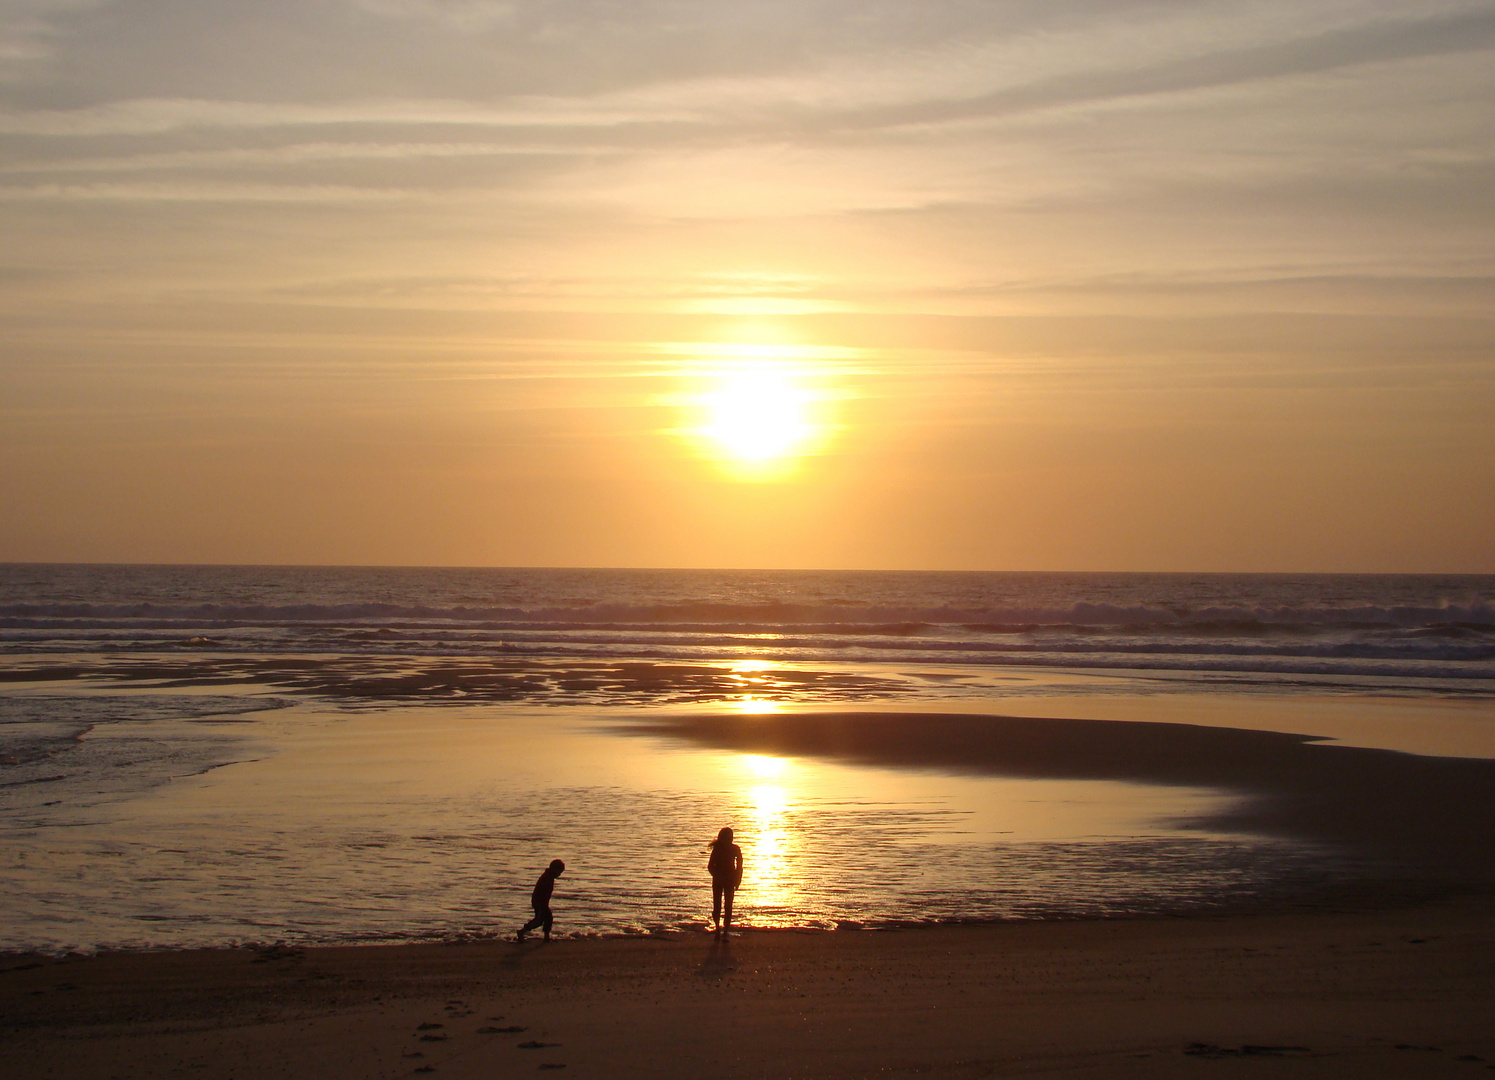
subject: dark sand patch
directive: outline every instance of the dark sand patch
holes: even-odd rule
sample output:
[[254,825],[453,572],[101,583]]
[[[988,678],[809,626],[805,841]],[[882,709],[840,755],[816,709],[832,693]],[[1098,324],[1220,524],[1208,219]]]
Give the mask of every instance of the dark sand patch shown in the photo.
[[1327,841],[1433,871],[1446,880],[1488,884],[1495,876],[1495,760],[1432,757],[1325,743],[1309,735],[1159,723],[969,715],[848,712],[750,715],[666,715],[619,729],[629,733],[682,740],[697,745],[757,754],[819,757],[856,764],[988,775],[1119,781],[1215,788],[1241,794],[1240,800],[1218,816],[1192,824],[1210,828]]

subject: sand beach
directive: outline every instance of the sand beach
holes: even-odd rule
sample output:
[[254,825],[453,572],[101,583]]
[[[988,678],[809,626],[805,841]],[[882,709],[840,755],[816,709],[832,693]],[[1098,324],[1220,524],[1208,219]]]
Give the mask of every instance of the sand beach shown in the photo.
[[[1495,729],[1486,605],[1437,606],[1447,583],[1370,579],[798,575],[66,568],[14,570],[0,693],[0,1030],[7,1076],[93,1078],[649,1077],[1467,1077],[1495,1067]],[[731,938],[710,935],[706,841],[732,825],[747,864]],[[515,942],[539,870],[560,857],[555,940]],[[1179,615],[1201,595],[1225,602]]]
[[650,722],[647,734],[753,751],[982,772],[1090,777],[1212,786],[1236,792],[1230,826],[1335,842],[1380,860],[1381,874],[1318,892],[1310,902],[1141,918],[1028,920],[887,930],[749,929],[723,941],[699,930],[519,943],[495,938],[423,945],[106,952],[91,956],[6,955],[0,965],[4,1036],[13,1075],[69,1077],[507,1077],[554,1071],[597,1077],[1300,1077],[1461,1077],[1495,1067],[1495,903],[1490,886],[1495,849],[1491,802],[1495,763],[1317,743],[1303,736],[1189,725],[897,713],[814,713],[776,716],[672,715]]
[[560,1075],[609,1078],[966,1077],[1477,1077],[1495,1067],[1495,907],[1486,896],[1419,905],[1208,918],[1049,922],[878,932],[748,932],[720,945],[705,934],[594,940],[291,950],[228,950],[105,955],[75,959],[6,957],[0,970],[8,1074],[85,1079],[163,1077],[478,1078]]

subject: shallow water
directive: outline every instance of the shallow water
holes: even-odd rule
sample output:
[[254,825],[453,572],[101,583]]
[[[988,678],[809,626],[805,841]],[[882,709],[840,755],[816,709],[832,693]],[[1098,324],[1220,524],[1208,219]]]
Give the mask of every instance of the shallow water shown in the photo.
[[[690,748],[620,733],[620,719],[590,710],[529,710],[488,706],[348,713],[303,705],[216,727],[216,758],[240,762],[129,792],[97,790],[82,765],[77,796],[6,815],[1,947],[60,951],[112,947],[219,945],[255,941],[397,941],[510,932],[525,915],[528,886],[553,856],[569,863],[555,901],[563,933],[611,933],[702,925],[706,912],[705,843],[722,824],[736,828],[748,868],[738,914],[750,926],[814,926],[1189,910],[1304,894],[1353,871],[1352,861],[1314,845],[1191,830],[1230,797],[1215,791],[1108,782],[968,777]],[[99,756],[137,753],[125,720],[84,740],[106,744]]]

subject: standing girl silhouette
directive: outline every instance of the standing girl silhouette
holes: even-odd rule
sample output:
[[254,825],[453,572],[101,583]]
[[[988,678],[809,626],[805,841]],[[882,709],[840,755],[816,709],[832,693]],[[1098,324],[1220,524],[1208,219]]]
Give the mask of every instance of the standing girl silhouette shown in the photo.
[[741,848],[733,842],[733,829],[723,827],[711,845],[711,852],[708,862],[708,870],[712,879],[713,909],[712,916],[713,928],[724,936],[729,933],[732,916],[734,894],[741,884],[743,868]]

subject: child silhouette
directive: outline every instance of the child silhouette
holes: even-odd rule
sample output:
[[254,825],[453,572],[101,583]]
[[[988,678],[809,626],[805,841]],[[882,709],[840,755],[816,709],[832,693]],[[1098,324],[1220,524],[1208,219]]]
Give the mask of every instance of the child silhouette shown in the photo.
[[556,878],[564,871],[565,865],[561,860],[557,859],[552,861],[537,881],[532,892],[531,901],[535,917],[519,929],[516,938],[517,942],[523,942],[526,934],[537,928],[543,927],[544,940],[549,942],[554,919],[553,914],[549,906]]

